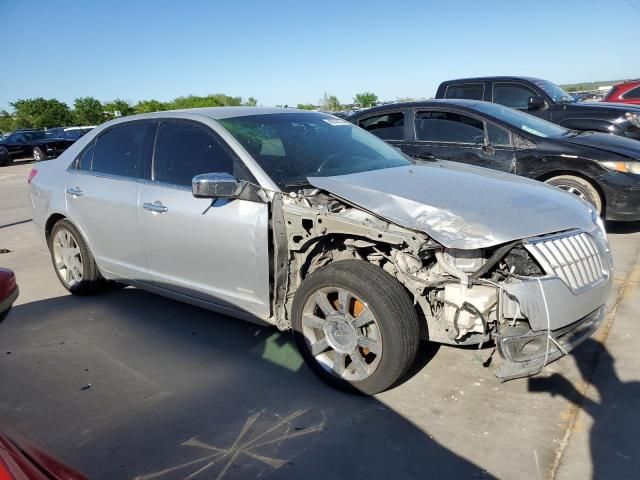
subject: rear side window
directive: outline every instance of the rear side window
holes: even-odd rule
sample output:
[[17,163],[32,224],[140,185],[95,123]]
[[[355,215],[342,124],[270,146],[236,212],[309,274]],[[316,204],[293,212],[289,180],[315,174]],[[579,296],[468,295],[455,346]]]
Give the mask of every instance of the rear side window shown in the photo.
[[623,96],[624,99],[640,99],[640,86],[637,87],[629,91],[625,94]]
[[525,85],[509,83],[495,83],[493,87],[493,102],[512,108],[527,108],[529,97],[538,95],[535,91]]
[[359,121],[359,126],[369,131],[380,138],[386,140],[404,140],[404,113],[400,112],[390,113],[367,118]]
[[[193,177],[200,174],[209,173],[228,173],[238,178],[246,177],[245,173],[239,171],[240,167],[229,150],[213,132],[206,127],[186,122],[161,122],[156,141],[154,161],[154,180],[161,182],[184,186],[191,186]],[[274,144],[273,148],[277,150],[278,146]]]
[[109,130],[97,139],[93,156],[93,172],[132,178],[140,178],[146,163],[150,162],[150,147],[153,137],[155,124],[150,122],[136,122],[123,125]]
[[425,112],[417,112],[415,120],[416,139],[423,141],[465,143],[476,143],[484,141],[484,126],[483,122],[472,117],[456,113],[439,111],[427,111]]
[[484,96],[484,83],[470,83],[466,84],[448,85],[445,92],[445,98],[460,99],[483,100]]

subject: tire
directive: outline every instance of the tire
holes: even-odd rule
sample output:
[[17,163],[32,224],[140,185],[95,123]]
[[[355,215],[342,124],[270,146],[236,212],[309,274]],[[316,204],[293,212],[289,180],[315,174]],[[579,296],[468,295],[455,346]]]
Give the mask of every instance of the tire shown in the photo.
[[385,271],[367,262],[359,260],[344,260],[324,266],[303,280],[294,297],[292,308],[292,325],[297,346],[303,358],[313,372],[330,385],[349,392],[371,395],[384,391],[398,381],[414,362],[419,348],[419,320],[411,299],[400,283]]
[[70,292],[77,295],[88,295],[100,292],[106,289],[107,283],[101,275],[88,245],[76,227],[66,219],[61,219],[54,226],[48,241],[52,262],[57,275],[63,286]]
[[573,194],[586,201],[595,207],[599,215],[602,216],[603,212],[603,201],[597,189],[588,181],[580,177],[571,175],[560,175],[546,180],[545,183],[558,187]]
[[33,157],[36,162],[42,161],[46,159],[46,155],[44,151],[43,151],[41,147],[37,146],[33,148]]

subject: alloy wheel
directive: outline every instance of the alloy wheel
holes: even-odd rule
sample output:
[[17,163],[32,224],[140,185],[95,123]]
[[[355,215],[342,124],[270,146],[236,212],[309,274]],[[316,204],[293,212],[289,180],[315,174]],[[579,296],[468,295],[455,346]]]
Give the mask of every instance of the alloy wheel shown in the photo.
[[303,306],[302,332],[310,353],[323,368],[339,378],[349,381],[361,381],[371,376],[376,370],[382,357],[383,349],[381,330],[375,317],[367,304],[351,292],[343,288],[327,287],[316,290],[308,299]]
[[81,252],[77,242],[72,233],[63,228],[57,232],[52,242],[55,267],[62,281],[69,287],[73,287],[82,281],[83,273],[83,261]]

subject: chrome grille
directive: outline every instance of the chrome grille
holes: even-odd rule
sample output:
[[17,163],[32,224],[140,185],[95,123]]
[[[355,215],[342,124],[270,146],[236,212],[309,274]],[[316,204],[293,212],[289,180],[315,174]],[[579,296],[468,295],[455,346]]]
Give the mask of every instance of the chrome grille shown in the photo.
[[543,267],[548,274],[554,273],[574,292],[587,289],[603,281],[607,276],[607,271],[603,264],[603,259],[596,243],[589,233],[579,232],[581,233],[571,233],[564,235],[530,240],[524,244],[530,252]]

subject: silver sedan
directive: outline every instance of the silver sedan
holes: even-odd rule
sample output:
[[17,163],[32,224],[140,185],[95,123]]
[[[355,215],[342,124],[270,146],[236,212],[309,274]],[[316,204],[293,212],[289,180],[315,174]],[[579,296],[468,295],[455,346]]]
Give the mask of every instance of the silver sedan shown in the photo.
[[420,339],[456,345],[478,345],[495,341],[501,357],[495,372],[502,381],[537,373],[590,335],[601,322],[612,279],[610,251],[602,224],[592,208],[574,196],[537,182],[464,165],[440,161],[416,162],[359,127],[325,113],[263,108],[209,108],[138,115],[107,122],[81,138],[58,159],[36,167],[29,177],[35,222],[42,233],[61,283],[74,295],[97,293],[113,282],[131,285],[239,318],[292,331],[305,362],[322,378],[336,387],[373,394],[393,386],[414,362]]

